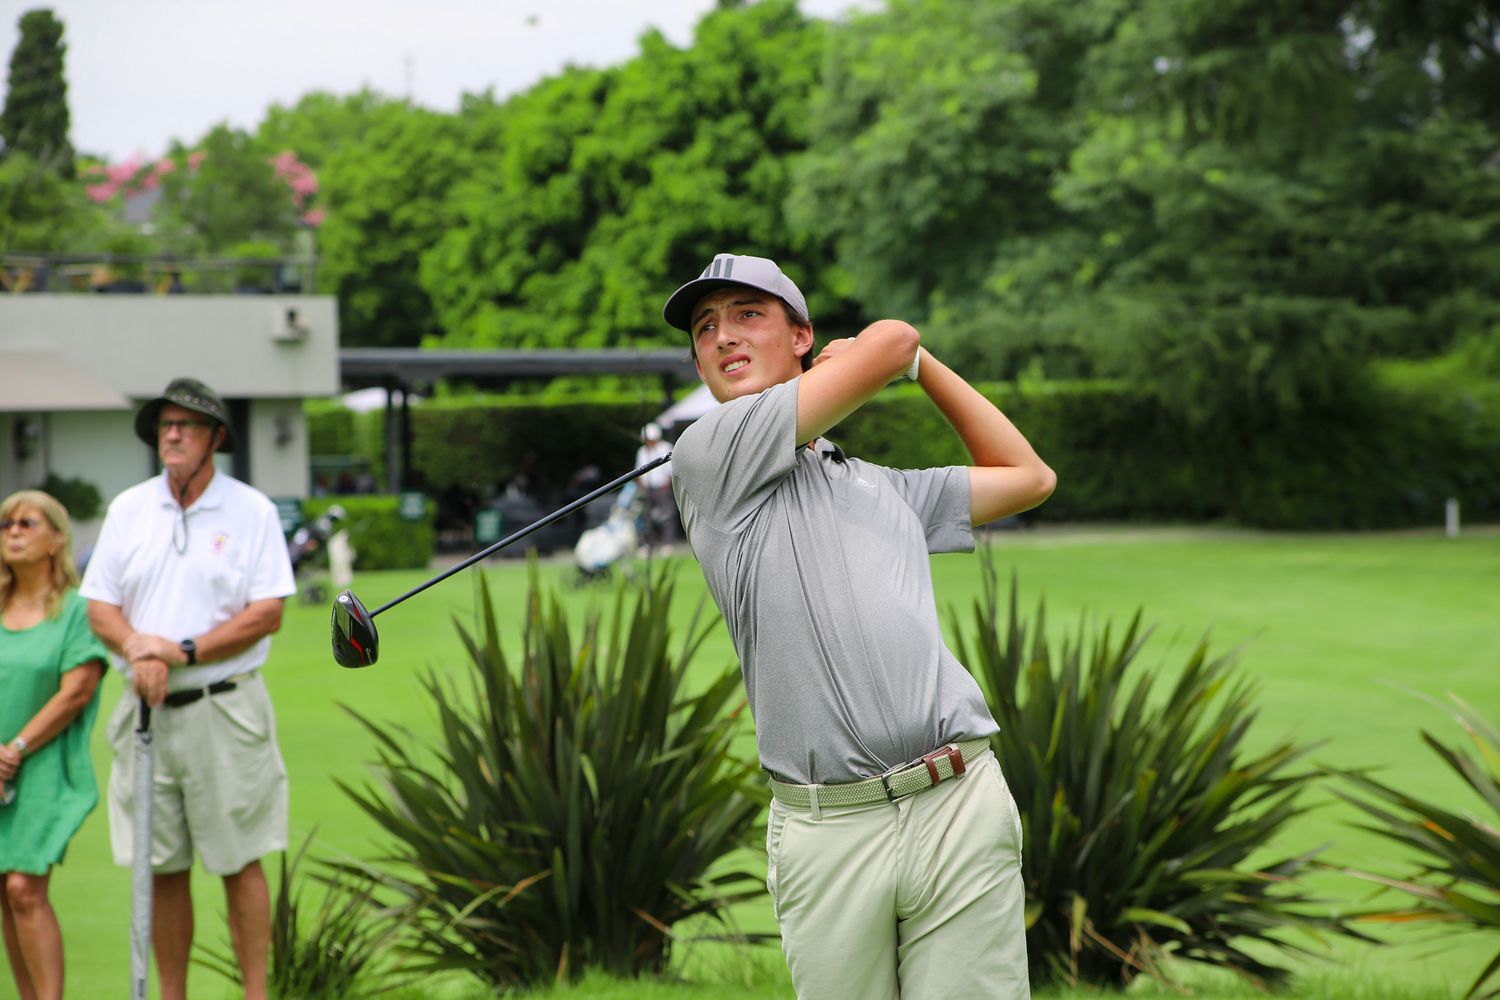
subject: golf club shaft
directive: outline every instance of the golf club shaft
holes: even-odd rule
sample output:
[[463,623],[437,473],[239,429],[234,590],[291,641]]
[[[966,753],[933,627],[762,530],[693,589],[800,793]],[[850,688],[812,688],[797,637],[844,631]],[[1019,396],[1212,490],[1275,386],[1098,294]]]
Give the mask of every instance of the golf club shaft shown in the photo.
[[416,595],[494,553],[573,512],[600,497],[619,489],[645,473],[671,460],[670,452],[596,489],[526,527],[496,542],[429,580],[376,608],[369,613],[372,618]]

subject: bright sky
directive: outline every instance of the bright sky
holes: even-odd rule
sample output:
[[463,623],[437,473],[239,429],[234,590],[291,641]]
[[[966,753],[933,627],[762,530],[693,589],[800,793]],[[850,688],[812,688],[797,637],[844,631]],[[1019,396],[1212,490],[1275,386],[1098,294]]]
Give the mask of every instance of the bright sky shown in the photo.
[[[461,94],[493,88],[500,97],[521,90],[569,65],[604,66],[624,62],[638,51],[637,39],[649,27],[659,28],[674,44],[687,45],[697,21],[714,6],[711,0],[264,0],[0,0],[0,56],[7,66],[18,38],[17,21],[28,8],[49,7],[63,23],[74,148],[117,161],[139,151],[150,157],[165,152],[173,138],[193,142],[220,121],[251,129],[271,103],[291,104],[311,90],[351,93],[365,86],[439,110],[455,110]],[[830,18],[853,6],[869,9],[877,0],[801,0],[803,11]]]

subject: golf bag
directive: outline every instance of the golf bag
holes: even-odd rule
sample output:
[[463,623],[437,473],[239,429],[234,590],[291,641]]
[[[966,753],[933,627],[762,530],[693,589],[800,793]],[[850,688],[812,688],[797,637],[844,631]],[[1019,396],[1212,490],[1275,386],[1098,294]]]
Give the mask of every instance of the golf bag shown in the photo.
[[308,604],[320,604],[327,600],[327,588],[315,578],[318,570],[325,563],[328,541],[348,515],[340,505],[333,505],[320,516],[305,523],[296,530],[288,541],[288,552],[301,601]]
[[608,577],[612,566],[620,560],[635,553],[638,547],[637,523],[641,515],[639,492],[635,483],[630,483],[622,491],[604,523],[582,532],[574,549],[574,557],[581,583]]

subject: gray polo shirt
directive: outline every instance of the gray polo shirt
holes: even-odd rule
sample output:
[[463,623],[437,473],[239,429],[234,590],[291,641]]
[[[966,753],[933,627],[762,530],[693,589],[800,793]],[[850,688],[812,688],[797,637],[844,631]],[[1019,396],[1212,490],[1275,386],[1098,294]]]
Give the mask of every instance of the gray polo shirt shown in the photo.
[[966,468],[898,471],[852,459],[824,438],[805,448],[795,442],[797,379],[717,407],[686,430],[672,452],[674,489],[688,537],[737,650],[755,722],[761,765],[777,779],[799,783],[847,782],[873,776],[950,742],[986,736],[998,731],[977,684],[942,641],[931,581],[929,553],[973,550]]

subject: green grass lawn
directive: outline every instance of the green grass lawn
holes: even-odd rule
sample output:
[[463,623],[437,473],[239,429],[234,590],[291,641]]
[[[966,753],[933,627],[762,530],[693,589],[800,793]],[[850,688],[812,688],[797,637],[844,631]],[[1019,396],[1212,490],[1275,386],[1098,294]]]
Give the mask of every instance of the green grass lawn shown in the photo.
[[[1500,532],[1471,533],[1456,541],[1429,534],[1298,536],[1192,531],[1060,529],[997,535],[994,553],[1003,574],[1017,573],[1024,608],[1045,595],[1052,630],[1075,628],[1080,615],[1124,617],[1140,608],[1157,628],[1142,665],[1172,667],[1206,630],[1215,649],[1243,646],[1242,667],[1260,681],[1255,741],[1326,741],[1316,759],[1340,765],[1380,766],[1390,782],[1471,811],[1479,805],[1418,739],[1422,727],[1451,739],[1458,734],[1442,711],[1418,697],[1456,693],[1494,720],[1500,714]],[[471,619],[474,589],[468,576],[454,579],[379,618],[382,660],[373,668],[354,672],[335,667],[328,652],[326,607],[290,604],[266,674],[278,712],[280,743],[291,774],[293,844],[316,828],[316,856],[373,857],[381,843],[378,833],[334,783],[366,780],[370,738],[340,706],[423,733],[433,717],[419,682],[427,670],[462,678],[461,649],[451,622]],[[52,895],[66,936],[69,996],[123,995],[128,975],[128,873],[110,862],[106,818],[101,808],[89,818],[52,881]],[[1500,945],[1465,935],[1431,936],[1405,931],[1383,947],[1339,945],[1326,961],[1307,962],[1291,996],[1401,1000],[1459,995]],[[624,984],[598,978],[544,995],[637,1000],[791,996],[776,950],[752,953],[690,944],[679,949],[676,967],[687,983]],[[1396,863],[1380,840],[1347,829],[1350,811],[1331,804],[1301,821],[1283,849],[1328,844],[1330,861],[1387,869]],[[979,589],[977,556],[948,555],[933,560],[940,605],[967,609]],[[524,564],[507,560],[486,567],[503,622],[519,623],[527,581]],[[227,947],[221,886],[200,871],[194,876],[199,940]],[[354,588],[371,608],[426,578],[423,572],[361,574]],[[685,623],[704,589],[696,566],[683,559],[677,612]],[[460,979],[422,984],[423,1000],[481,997],[475,982]],[[1366,890],[1346,878],[1328,875],[1316,885],[1343,907],[1361,903]],[[718,627],[699,658],[705,673],[733,662],[727,636]],[[233,996],[226,981],[195,967],[189,989],[195,997]],[[558,591],[572,607],[607,604],[611,588],[563,589]],[[1200,997],[1250,994],[1212,975],[1194,975]],[[767,902],[739,913],[746,928],[765,929],[772,923]],[[559,585],[572,571],[566,560],[540,566],[543,583]],[[101,725],[93,736],[101,786],[110,766]],[[120,681],[112,676],[105,683],[103,715],[120,695]],[[0,983],[0,998],[15,993],[8,974]],[[1148,985],[1133,992],[1166,996]]]

